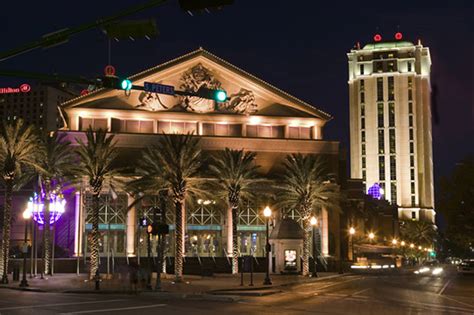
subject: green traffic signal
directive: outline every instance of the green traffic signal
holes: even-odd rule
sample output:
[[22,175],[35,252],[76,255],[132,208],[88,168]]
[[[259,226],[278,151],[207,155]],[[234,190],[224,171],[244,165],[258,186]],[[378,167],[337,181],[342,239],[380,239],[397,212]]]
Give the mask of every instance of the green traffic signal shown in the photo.
[[217,102],[225,102],[227,99],[227,93],[223,90],[216,90],[214,94],[214,100]]
[[213,100],[217,102],[224,102],[228,100],[227,94],[225,90],[217,90],[201,87],[196,93],[196,95],[202,98],[209,99]]
[[124,91],[128,91],[132,89],[132,83],[131,81],[127,79],[123,79],[120,84],[121,89],[126,90]]

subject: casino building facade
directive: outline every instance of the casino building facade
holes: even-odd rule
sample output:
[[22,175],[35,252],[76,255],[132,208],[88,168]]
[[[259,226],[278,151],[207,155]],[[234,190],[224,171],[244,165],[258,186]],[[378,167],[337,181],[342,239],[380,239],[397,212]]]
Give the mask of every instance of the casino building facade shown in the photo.
[[[156,94],[133,90],[128,92],[117,90],[102,89],[63,103],[67,137],[75,144],[77,138],[82,138],[87,127],[104,128],[116,136],[117,144],[121,151],[123,163],[130,165],[139,159],[143,148],[155,142],[164,133],[183,133],[192,132],[201,139],[203,151],[213,151],[228,148],[249,150],[257,153],[256,161],[263,176],[272,176],[278,172],[282,161],[287,154],[296,153],[323,155],[327,157],[334,172],[339,173],[339,142],[323,140],[323,127],[333,118],[328,114],[200,48],[187,54],[129,77],[133,84],[143,86],[144,82],[155,82],[174,86],[178,90],[196,91],[202,86],[214,89],[221,88],[226,90],[230,99],[223,103],[195,97]],[[116,256],[146,255],[145,232],[138,226],[139,217],[151,216],[149,208],[157,203],[156,198],[151,197],[131,207],[134,201],[132,197],[124,193],[113,196],[104,190],[100,221],[102,254],[111,253]],[[186,225],[186,256],[226,256],[228,252],[226,241],[226,209],[219,209],[214,200],[198,200],[195,207],[187,206]],[[264,256],[265,226],[262,212],[265,205],[257,200],[240,210],[238,228],[241,253]],[[74,203],[76,227],[75,234],[75,254],[80,256],[87,255],[88,250],[86,233],[91,227],[89,221],[90,197],[85,184],[83,189],[76,193]],[[339,252],[339,215],[330,209],[322,209],[318,229],[320,242],[318,246],[322,255],[329,256]],[[301,220],[297,212],[290,209],[273,209],[278,215],[274,218],[288,217]],[[173,233],[169,234],[168,254],[173,255]],[[169,210],[167,219],[173,232],[173,211]]]

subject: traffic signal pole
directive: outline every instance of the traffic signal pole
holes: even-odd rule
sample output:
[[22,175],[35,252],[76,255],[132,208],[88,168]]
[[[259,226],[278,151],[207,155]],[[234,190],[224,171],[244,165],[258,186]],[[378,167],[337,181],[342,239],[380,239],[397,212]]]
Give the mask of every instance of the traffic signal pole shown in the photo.
[[111,16],[103,18],[71,28],[67,28],[51,33],[45,35],[40,39],[2,53],[0,53],[0,62],[24,53],[40,48],[46,48],[55,46],[66,42],[74,35],[94,28],[110,24],[124,17],[164,4],[168,0],[152,0],[142,4],[131,7]]

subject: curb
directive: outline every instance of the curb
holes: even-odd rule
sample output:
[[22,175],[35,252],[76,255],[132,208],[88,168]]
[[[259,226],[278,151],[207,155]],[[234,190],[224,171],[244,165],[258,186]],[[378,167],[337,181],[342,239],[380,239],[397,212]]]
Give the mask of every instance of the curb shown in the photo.
[[22,291],[39,292],[49,292],[42,289],[37,288],[33,288],[25,287],[26,288],[20,287],[16,287],[4,286],[0,286],[0,289],[6,289],[18,291]]
[[276,285],[252,287],[238,287],[219,289],[207,291],[207,293],[213,294],[217,294],[220,292],[244,292],[253,291],[266,290],[282,288],[299,285],[304,285],[315,282],[324,280],[342,277],[352,275],[351,273],[345,273],[343,274],[337,274],[323,277],[313,278],[309,278],[308,280],[291,282]]

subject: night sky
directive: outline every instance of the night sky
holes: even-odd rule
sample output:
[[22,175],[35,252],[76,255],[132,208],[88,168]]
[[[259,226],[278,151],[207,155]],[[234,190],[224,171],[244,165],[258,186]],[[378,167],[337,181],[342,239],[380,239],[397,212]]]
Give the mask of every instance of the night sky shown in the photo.
[[[392,38],[396,31],[404,33],[404,39],[415,42],[419,39],[430,48],[432,60],[432,84],[437,86],[437,108],[439,123],[433,125],[435,179],[448,174],[457,161],[474,151],[473,68],[473,12],[471,2],[447,1],[444,8],[412,7],[417,1],[386,2],[384,7],[364,8],[356,5],[364,2],[339,2],[333,7],[323,7],[321,1],[253,1],[235,0],[235,4],[220,11],[191,16],[180,10],[177,1],[169,1],[164,5],[133,17],[136,18],[156,18],[161,35],[153,40],[124,41],[112,43],[112,63],[121,75],[127,76],[181,55],[201,46],[233,64],[331,114],[336,118],[325,128],[325,138],[342,141],[342,146],[348,149],[349,142],[347,53],[358,40],[363,45],[371,41],[377,31],[385,38]],[[104,0],[97,1],[85,0],[78,2],[45,0],[21,2],[13,1],[3,2],[0,9],[0,52],[15,47],[53,31],[91,21],[144,1]],[[46,50],[37,50],[0,63],[0,69],[12,69],[85,76],[91,78],[101,75],[108,60],[108,41],[101,31],[95,29],[74,37],[66,44]],[[0,87],[26,81],[0,77]]]

